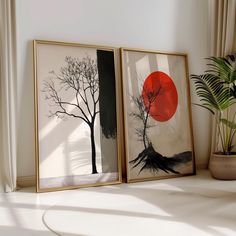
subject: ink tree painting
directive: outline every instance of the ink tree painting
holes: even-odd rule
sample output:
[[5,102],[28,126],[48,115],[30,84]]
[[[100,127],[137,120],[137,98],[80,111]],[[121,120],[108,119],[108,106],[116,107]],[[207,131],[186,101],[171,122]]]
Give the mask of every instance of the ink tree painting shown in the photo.
[[169,120],[175,113],[177,108],[178,102],[178,96],[176,88],[172,80],[168,75],[163,72],[159,71],[155,71],[148,76],[145,81],[143,87],[141,96],[131,98],[139,111],[131,113],[131,116],[141,121],[142,125],[141,127],[136,128],[136,133],[139,138],[139,140],[143,142],[144,147],[143,151],[139,153],[137,157],[130,162],[133,166],[133,168],[141,166],[140,171],[148,170],[152,172],[157,172],[161,170],[167,173],[181,174],[173,168],[179,165],[191,161],[192,157],[192,153],[188,151],[176,154],[172,157],[166,157],[161,154],[154,149],[152,142],[148,136],[148,130],[152,127],[149,123],[149,119],[153,119],[160,122],[165,122]]
[[[55,116],[59,118],[63,118],[65,116],[69,116],[74,118],[83,120],[87,125],[90,131],[91,149],[92,170],[92,174],[98,173],[96,166],[96,149],[94,135],[94,128],[95,120],[99,111],[98,100],[99,102],[99,83],[98,74],[97,63],[88,56],[80,60],[69,56],[65,58],[66,65],[63,67],[61,67],[60,74],[57,74],[53,71],[50,72],[53,78],[49,81],[45,81],[44,84],[45,99],[51,101],[53,105],[55,105],[57,109],[54,111],[50,110],[50,117]],[[75,99],[74,101],[68,101],[63,99],[59,94],[62,89],[68,91],[68,90],[73,91]],[[60,87],[56,89],[55,82],[59,82]]]
[[35,97],[35,116],[36,164],[37,176],[36,191],[41,192],[64,189],[120,183],[121,179],[120,158],[119,131],[119,105],[119,91],[117,87],[117,74],[116,72],[117,48],[110,47],[61,42],[34,40]]
[[192,129],[191,124],[190,95],[187,74],[187,58],[185,54],[158,53],[159,52],[125,48],[121,50],[122,58],[123,91],[126,152],[126,161],[127,181],[132,182],[155,179],[175,177],[195,173]]
[[[78,58],[69,56],[65,56],[65,64],[61,66],[59,72],[52,70],[49,72],[50,76],[48,80],[44,80],[43,89],[42,91],[45,95],[45,99],[49,104],[51,108],[48,113],[49,118],[57,117],[59,119],[64,120],[68,117],[79,120],[85,123],[89,131],[91,151],[91,174],[97,174],[98,172],[96,161],[96,153],[97,155],[95,136],[95,125],[100,123],[102,136],[101,139],[103,143],[107,140],[112,140],[116,141],[116,118],[115,89],[114,70],[114,65],[112,64],[113,54],[102,50],[97,50],[97,57],[99,60],[92,58],[88,55],[82,58]],[[113,166],[113,171],[116,171],[116,166]],[[69,98],[66,94],[70,94]]]

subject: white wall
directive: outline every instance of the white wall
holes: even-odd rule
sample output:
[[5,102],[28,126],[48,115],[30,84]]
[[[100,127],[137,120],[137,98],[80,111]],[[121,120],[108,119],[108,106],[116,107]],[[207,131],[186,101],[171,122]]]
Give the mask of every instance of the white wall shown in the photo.
[[[131,47],[176,52],[184,52],[189,54],[189,67],[190,73],[202,73],[205,68],[203,58],[208,57],[208,34],[207,30],[208,10],[208,1],[204,0],[123,0],[116,1],[112,0],[19,0],[16,7],[17,13],[17,33],[18,73],[18,103],[19,107],[18,128],[19,135],[18,158],[18,176],[34,175],[34,115],[33,104],[34,100],[33,91],[33,74],[32,39],[43,39],[94,44],[100,44],[116,46]],[[210,125],[209,113],[193,105],[193,119],[196,157],[197,165],[200,166],[206,165],[209,151]],[[191,86],[192,102],[198,101],[193,91],[193,86]]]

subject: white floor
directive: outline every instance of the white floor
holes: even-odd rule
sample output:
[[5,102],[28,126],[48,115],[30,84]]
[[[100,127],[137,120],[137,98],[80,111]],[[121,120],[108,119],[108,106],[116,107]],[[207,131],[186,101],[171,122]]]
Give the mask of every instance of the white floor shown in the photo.
[[236,181],[219,181],[212,179],[207,171],[199,171],[196,176],[187,177],[131,184],[126,184],[49,193],[35,194],[33,189],[24,189],[19,192],[0,195],[0,236],[14,235],[25,236],[43,235],[42,236],[58,235],[103,236],[166,236],[164,235],[199,236],[211,235],[216,236],[225,236],[236,235]]

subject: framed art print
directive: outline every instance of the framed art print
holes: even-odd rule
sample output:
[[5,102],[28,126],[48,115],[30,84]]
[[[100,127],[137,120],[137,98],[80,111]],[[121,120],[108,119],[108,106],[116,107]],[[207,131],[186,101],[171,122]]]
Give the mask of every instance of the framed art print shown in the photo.
[[124,117],[125,133],[127,182],[132,182],[173,177],[194,174],[195,170],[193,141],[191,119],[190,101],[188,77],[187,59],[187,55],[175,53],[167,53],[123,48],[121,50],[122,66],[123,88]]
[[37,191],[40,192],[81,187],[94,186],[117,183],[121,183],[120,136],[120,121],[119,82],[117,78],[117,49],[108,47],[85,45],[81,44],[34,40],[35,103],[36,157]]

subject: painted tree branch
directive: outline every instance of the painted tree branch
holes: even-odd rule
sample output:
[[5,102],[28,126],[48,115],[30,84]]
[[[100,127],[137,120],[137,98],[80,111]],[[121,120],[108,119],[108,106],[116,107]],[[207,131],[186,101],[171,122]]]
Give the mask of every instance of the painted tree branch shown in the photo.
[[156,106],[155,103],[162,91],[161,86],[156,90],[153,88],[148,88],[148,90],[143,89],[142,94],[137,97],[132,97],[133,102],[137,108],[137,111],[130,114],[132,116],[136,119],[142,123],[142,126],[135,129],[135,131],[139,139],[138,140],[143,142],[145,148],[139,153],[137,157],[130,161],[129,163],[132,164],[132,168],[140,167],[139,173],[145,170],[147,170],[151,172],[156,173],[161,170],[167,173],[179,174],[180,173],[173,168],[177,167],[177,166],[191,161],[192,157],[192,153],[187,151],[177,154],[172,157],[167,157],[162,155],[154,149],[150,140],[148,136],[148,129],[153,126],[148,124],[149,118],[151,116],[159,115],[157,114],[153,114],[152,106]]
[[[96,117],[99,112],[98,99],[99,101],[99,80],[98,75],[97,62],[88,56],[82,59],[74,58],[68,56],[65,59],[66,65],[61,68],[59,74],[58,74],[53,71],[50,72],[52,78],[48,81],[44,81],[44,87],[43,91],[45,94],[45,99],[50,101],[54,109],[50,113],[50,117],[55,116],[61,118],[64,116],[68,116],[76,118],[81,119],[89,126],[91,136],[92,164],[92,173],[97,173],[96,164],[96,150],[94,136],[94,126]],[[70,95],[74,94],[74,98],[72,101],[68,101],[68,97],[66,98],[66,94]]]
[[[152,126],[148,124],[148,119],[150,115],[150,111],[153,105],[157,98],[160,94],[161,88],[157,89],[159,90],[151,90],[147,91],[144,89],[143,88],[143,93],[137,97],[132,97],[132,99],[134,103],[138,110],[137,112],[132,112],[131,115],[138,120],[141,120],[143,127],[141,128],[136,128],[136,133],[138,137],[142,137],[143,145],[144,143],[144,148],[146,148],[149,146],[150,142],[149,138],[147,134],[148,129],[152,127]],[[147,99],[145,103],[144,101],[144,97]]]

